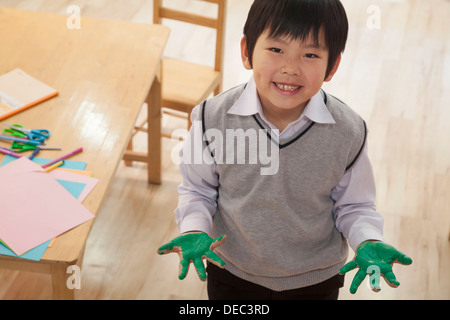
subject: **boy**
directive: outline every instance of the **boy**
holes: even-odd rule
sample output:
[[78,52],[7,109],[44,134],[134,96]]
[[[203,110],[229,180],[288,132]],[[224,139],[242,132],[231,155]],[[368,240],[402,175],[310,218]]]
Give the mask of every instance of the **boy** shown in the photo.
[[[208,259],[208,291],[210,299],[337,299],[344,273],[356,267],[360,268],[351,286],[353,294],[368,273],[383,274],[391,286],[399,286],[391,268],[393,262],[411,264],[410,259],[382,241],[382,216],[374,210],[375,189],[373,175],[367,152],[365,122],[343,102],[320,89],[324,81],[330,81],[338,69],[347,38],[348,23],[345,11],[339,0],[255,0],[250,10],[241,43],[242,60],[245,68],[254,71],[248,83],[232,89],[201,104],[192,113],[193,126],[181,153],[180,171],[184,180],[179,187],[179,204],[175,213],[182,235],[159,249],[158,253],[178,252],[181,258],[180,279],[185,278],[191,260],[203,281],[206,277],[202,258]],[[344,266],[347,256],[347,240],[356,253],[355,260]],[[377,283],[373,289],[380,290]]]

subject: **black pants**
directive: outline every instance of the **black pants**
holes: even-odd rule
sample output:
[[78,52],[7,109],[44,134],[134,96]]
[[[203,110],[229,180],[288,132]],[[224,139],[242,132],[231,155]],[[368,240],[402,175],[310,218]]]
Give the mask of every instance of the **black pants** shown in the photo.
[[337,275],[325,281],[315,285],[297,289],[278,292],[242,279],[235,276],[226,270],[218,267],[208,262],[206,270],[208,274],[208,281],[207,285],[208,295],[210,300],[338,300],[339,290],[344,284],[344,275]]

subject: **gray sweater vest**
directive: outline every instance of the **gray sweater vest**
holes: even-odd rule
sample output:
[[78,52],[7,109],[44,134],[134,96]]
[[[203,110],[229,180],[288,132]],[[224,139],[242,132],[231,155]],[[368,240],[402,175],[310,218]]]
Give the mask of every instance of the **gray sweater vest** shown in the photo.
[[[227,241],[215,251],[227,262],[227,270],[241,278],[277,291],[289,290],[316,284],[336,275],[345,262],[348,254],[347,242],[336,228],[332,214],[333,202],[329,194],[346,172],[355,164],[365,144],[366,130],[364,121],[345,104],[329,94],[322,93],[328,109],[337,124],[322,124],[311,122],[287,140],[277,141],[259,116],[239,116],[226,113],[243,92],[245,85],[241,85],[204,102],[201,107],[202,122],[205,146],[214,158],[219,179],[217,212],[214,216],[212,238],[226,233]],[[273,159],[271,164],[266,160]]]

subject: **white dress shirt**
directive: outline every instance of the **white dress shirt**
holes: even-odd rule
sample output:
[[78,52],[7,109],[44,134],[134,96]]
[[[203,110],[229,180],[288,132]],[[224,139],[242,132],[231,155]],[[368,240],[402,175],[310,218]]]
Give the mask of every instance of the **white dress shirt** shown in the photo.
[[[358,161],[342,178],[331,192],[330,197],[335,201],[332,214],[337,228],[344,236],[355,251],[360,243],[367,240],[382,240],[383,218],[376,210],[375,203],[375,185],[372,167],[367,154],[367,142]],[[178,206],[175,212],[177,222],[181,233],[192,231],[202,231],[210,234],[212,227],[212,217],[215,213],[217,206],[216,202],[219,184],[218,177],[215,171],[215,164],[208,161],[194,164],[183,156],[192,152],[183,152],[183,149],[190,147],[191,143],[185,143],[180,153],[180,170],[183,180],[178,188],[179,198]],[[335,121],[326,106],[320,92],[311,98],[300,117],[291,123],[280,133],[278,129],[265,118],[261,105],[253,77],[251,77],[243,93],[227,113],[245,116],[258,114],[280,139],[287,139],[296,133],[311,120],[320,124],[334,124]],[[201,121],[198,105],[191,114],[192,126],[186,141],[196,140],[196,144],[202,145],[202,136],[193,132],[201,127]]]

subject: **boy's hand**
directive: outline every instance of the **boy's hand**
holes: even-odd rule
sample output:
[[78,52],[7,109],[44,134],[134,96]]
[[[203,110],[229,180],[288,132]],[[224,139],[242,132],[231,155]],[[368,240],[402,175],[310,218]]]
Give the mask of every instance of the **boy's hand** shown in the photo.
[[353,295],[357,291],[358,287],[365,278],[368,273],[371,277],[371,286],[373,291],[377,292],[381,290],[379,284],[381,275],[385,278],[386,282],[392,287],[397,287],[401,284],[397,281],[392,269],[393,263],[399,263],[405,265],[409,265],[412,263],[412,259],[397,250],[393,247],[383,242],[364,242],[357,248],[355,259],[346,264],[340,269],[339,273],[343,274],[357,267],[359,268],[351,284],[350,291]]
[[215,239],[210,238],[206,233],[190,233],[179,236],[168,243],[162,246],[158,250],[158,254],[162,255],[173,252],[179,253],[180,259],[180,270],[179,279],[183,280],[186,276],[188,272],[190,262],[193,262],[198,274],[200,280],[205,281],[207,277],[203,261],[204,258],[221,268],[225,268],[225,262],[212,251],[222,244],[226,240],[226,235],[223,235]]

